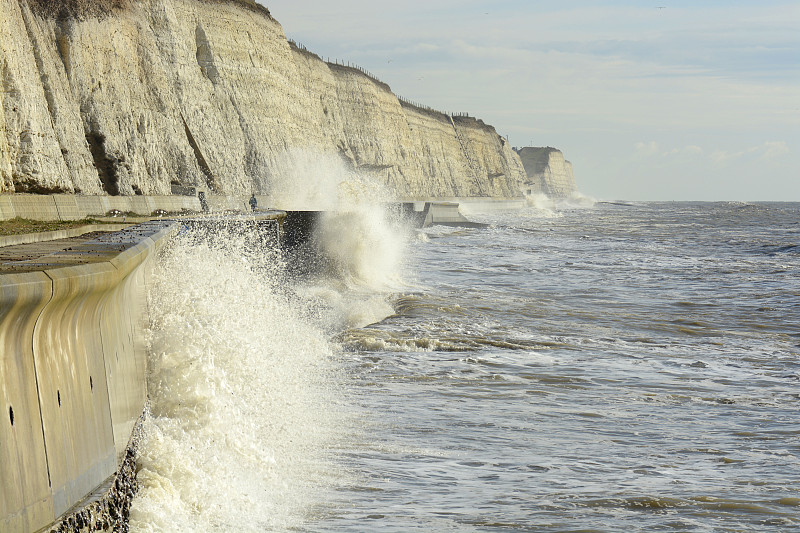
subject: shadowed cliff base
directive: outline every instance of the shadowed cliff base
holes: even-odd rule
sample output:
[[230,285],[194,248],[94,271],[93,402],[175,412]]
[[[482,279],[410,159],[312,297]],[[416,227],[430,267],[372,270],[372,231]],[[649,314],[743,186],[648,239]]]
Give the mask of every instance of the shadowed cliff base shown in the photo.
[[104,191],[108,194],[114,196],[119,194],[119,181],[117,168],[120,161],[108,154],[105,148],[105,136],[100,133],[92,131],[86,134],[86,140],[95,163]]
[[53,194],[70,193],[71,191],[59,186],[48,187],[39,183],[34,179],[30,177],[24,176],[15,181],[15,192],[18,193],[41,194]]

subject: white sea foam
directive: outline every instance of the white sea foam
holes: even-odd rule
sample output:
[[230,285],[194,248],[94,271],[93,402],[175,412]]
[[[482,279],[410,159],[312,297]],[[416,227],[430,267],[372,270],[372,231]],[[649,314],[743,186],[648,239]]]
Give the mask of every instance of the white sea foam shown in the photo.
[[574,192],[571,196],[563,200],[561,204],[567,207],[574,208],[591,208],[595,206],[597,202],[597,199],[583,194],[579,192]]
[[526,200],[528,208],[522,212],[522,216],[538,218],[558,218],[562,216],[562,211],[568,209],[586,209],[594,207],[598,200],[575,191],[573,194],[565,198],[552,198],[543,193],[538,193],[526,196]]
[[279,169],[272,181],[270,194],[272,207],[289,211],[307,210],[312,211],[327,211],[348,210],[356,206],[368,205],[378,205],[393,199],[391,192],[372,176],[353,169],[339,156],[306,149],[295,149],[284,152],[278,164]]
[[290,528],[302,522],[328,481],[336,477],[336,468],[324,452],[344,426],[338,408],[339,392],[331,365],[335,354],[325,335],[299,310],[292,298],[275,290],[278,273],[263,265],[257,269],[231,234],[222,243],[194,242],[179,238],[166,251],[155,272],[151,294],[151,351],[148,383],[152,414],[146,422],[138,475],[142,488],[134,502],[131,517],[132,531],[263,531]]
[[376,296],[404,287],[405,258],[412,233],[397,213],[387,207],[394,199],[392,192],[373,176],[354,170],[339,157],[307,150],[291,150],[282,155],[280,176],[273,181],[273,204],[280,209],[318,211],[322,212],[311,239],[311,244],[317,254],[325,258],[331,269],[324,276],[309,280],[305,286],[296,289],[299,294],[307,295],[323,306],[324,322],[334,328],[363,326],[380,320],[393,312],[383,296]]
[[287,153],[285,179],[275,185],[275,208],[325,211],[311,240],[318,253],[324,254],[333,268],[290,288],[284,275],[278,251],[247,248],[248,236],[235,231],[211,240],[192,240],[191,235],[177,238],[164,252],[155,271],[150,295],[151,339],[148,384],[152,413],[146,422],[138,473],[142,488],[133,505],[130,524],[133,532],[232,531],[271,531],[298,528],[324,499],[324,492],[344,476],[326,450],[349,431],[336,360],[341,355],[328,339],[335,332],[372,323],[394,313],[385,293],[402,282],[405,246],[410,235],[383,206],[389,195],[369,177],[350,171],[340,160],[303,152]]
[[536,210],[546,213],[548,212],[555,213],[556,209],[556,202],[544,193],[536,193],[526,196],[527,205]]
[[384,290],[397,284],[410,234],[399,218],[386,206],[395,200],[392,192],[373,176],[354,170],[338,156],[318,153],[310,150],[289,150],[282,156],[280,176],[273,179],[272,202],[275,207],[285,210],[321,211],[322,215],[312,239],[317,251],[330,260],[335,270],[332,274],[350,286],[362,285],[377,290]]
[[324,212],[314,236],[315,242],[322,253],[332,260],[338,271],[336,275],[351,285],[365,285],[375,290],[384,290],[394,288],[403,283],[401,278],[408,236],[388,215],[380,206],[366,204],[353,207],[345,211]]

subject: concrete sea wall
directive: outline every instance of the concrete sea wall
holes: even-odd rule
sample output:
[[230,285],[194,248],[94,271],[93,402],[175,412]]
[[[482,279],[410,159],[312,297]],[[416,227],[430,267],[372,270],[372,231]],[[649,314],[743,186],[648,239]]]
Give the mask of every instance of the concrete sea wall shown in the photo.
[[170,223],[160,222],[135,227],[92,240],[85,245],[33,260],[5,264],[0,277],[0,470],[0,532],[29,532],[44,528],[113,478],[129,457],[128,448],[132,432],[144,408],[146,399],[146,359],[142,332],[146,318],[145,289],[151,257],[172,230]]

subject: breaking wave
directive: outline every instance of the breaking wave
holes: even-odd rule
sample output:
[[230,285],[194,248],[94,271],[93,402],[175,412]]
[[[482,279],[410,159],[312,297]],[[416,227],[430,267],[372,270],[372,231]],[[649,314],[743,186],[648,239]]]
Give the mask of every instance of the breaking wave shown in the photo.
[[216,243],[178,238],[166,249],[155,271],[150,297],[151,317],[149,376],[150,415],[145,423],[145,437],[141,445],[138,478],[142,488],[132,507],[131,522],[132,531],[260,531],[293,527],[304,519],[328,480],[333,484],[338,470],[326,451],[339,436],[343,412],[336,408],[341,393],[335,371],[336,350],[291,296],[278,290],[280,271],[264,262],[256,269],[232,234]]
[[275,207],[287,210],[324,211],[309,244],[329,268],[300,279],[289,275],[279,245],[253,247],[261,239],[239,228],[219,231],[205,236],[184,232],[173,239],[161,252],[150,283],[150,311],[148,388],[150,413],[145,422],[138,466],[141,490],[133,504],[130,529],[135,532],[256,531],[295,529],[317,513],[326,493],[347,477],[330,450],[350,429],[341,366],[342,349],[329,339],[342,329],[374,323],[394,312],[387,292],[403,283],[404,250],[411,234],[384,206],[389,196],[368,177],[348,170],[341,161],[304,152],[287,153],[285,179],[274,185]]

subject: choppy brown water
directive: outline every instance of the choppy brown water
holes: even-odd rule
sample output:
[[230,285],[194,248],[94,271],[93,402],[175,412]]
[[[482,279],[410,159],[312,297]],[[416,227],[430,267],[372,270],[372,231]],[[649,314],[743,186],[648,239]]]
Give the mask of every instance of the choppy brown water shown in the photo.
[[312,531],[800,531],[800,204],[667,203],[624,206],[599,204],[591,208],[488,216],[489,229],[432,228],[411,248],[418,288],[393,297],[396,314],[370,327],[348,330],[341,336],[350,393],[361,429],[346,439],[336,453],[357,478],[332,496],[305,528]]

